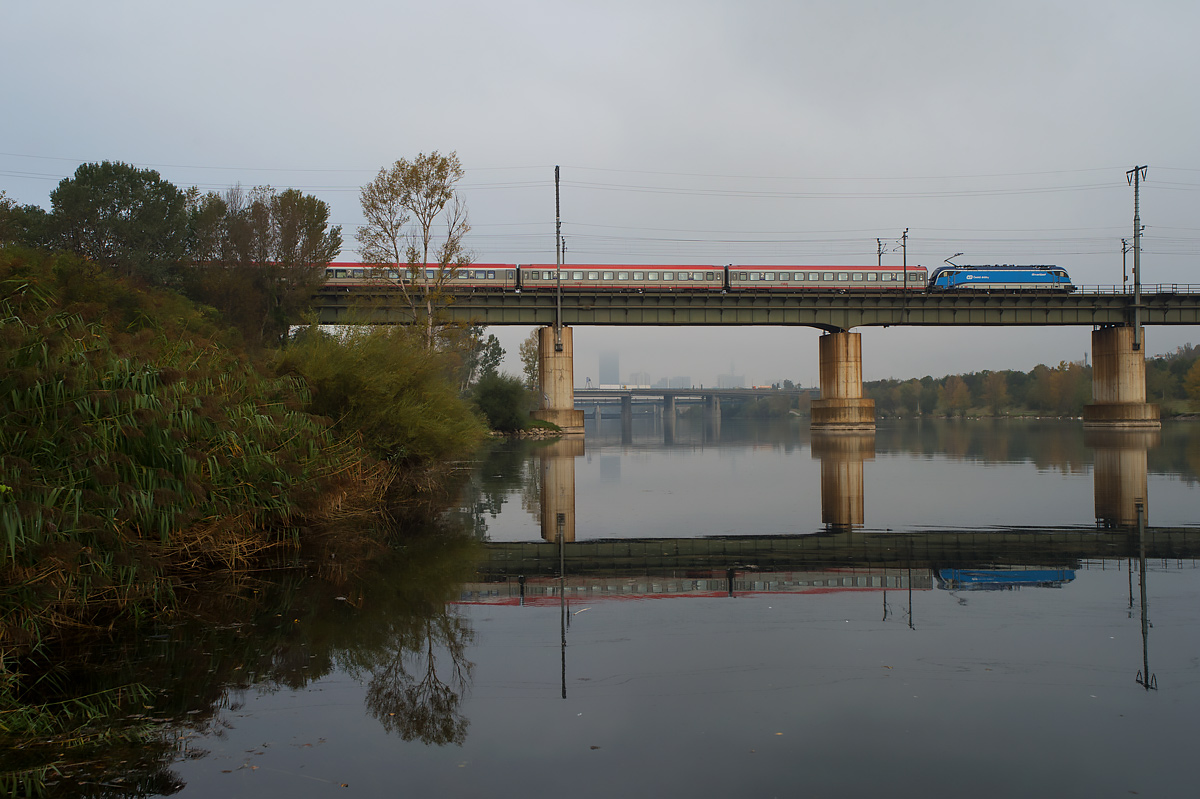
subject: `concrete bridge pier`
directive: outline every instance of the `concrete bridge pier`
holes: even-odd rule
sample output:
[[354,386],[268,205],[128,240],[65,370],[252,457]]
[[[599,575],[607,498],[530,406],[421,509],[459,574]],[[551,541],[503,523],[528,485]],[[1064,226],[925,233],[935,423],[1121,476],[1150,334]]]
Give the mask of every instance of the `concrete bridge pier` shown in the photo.
[[1084,443],[1094,451],[1094,499],[1096,520],[1101,526],[1111,529],[1136,529],[1138,518],[1137,507],[1141,504],[1148,524],[1148,450],[1160,443],[1160,431],[1152,429],[1101,429],[1091,428],[1085,434]]
[[1144,333],[1139,338],[1144,343],[1141,349],[1133,350],[1134,327],[1129,326],[1109,326],[1092,331],[1093,388],[1093,403],[1084,407],[1084,428],[1157,428],[1161,426],[1158,406],[1146,402]]
[[704,396],[705,410],[707,416],[720,416],[721,408],[720,397],[717,395],[709,394]]
[[819,337],[819,364],[821,397],[811,403],[811,429],[832,432],[871,432],[875,431],[874,400],[862,397],[861,334],[845,331],[834,331]]
[[554,326],[547,326],[539,329],[539,363],[541,379],[541,406],[530,414],[533,418],[559,425],[566,436],[582,436],[584,432],[584,415],[582,410],[576,410],[574,406],[573,357],[572,329],[564,325],[561,329],[562,351],[556,350]]
[[664,439],[664,444],[673,444],[675,436],[676,412],[674,395],[665,395],[664,400],[662,416]]

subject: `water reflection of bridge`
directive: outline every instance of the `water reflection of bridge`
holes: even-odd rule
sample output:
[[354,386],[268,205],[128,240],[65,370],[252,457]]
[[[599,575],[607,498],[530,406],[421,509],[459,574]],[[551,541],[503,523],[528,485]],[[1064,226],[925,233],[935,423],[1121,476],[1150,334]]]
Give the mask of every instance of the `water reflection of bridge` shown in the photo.
[[[1085,430],[1084,444],[1093,450],[1094,503],[1097,526],[1103,529],[1135,530],[1140,515],[1146,525],[1151,519],[1148,492],[1148,450],[1160,444],[1160,433],[1156,430]],[[821,518],[827,533],[849,532],[863,529],[867,522],[864,512],[866,485],[864,464],[875,458],[876,433],[813,433],[810,444],[812,457],[820,460]],[[541,489],[539,516],[542,536],[546,542],[576,542],[575,515],[575,460],[585,454],[585,440],[565,437],[539,450]],[[1093,551],[1090,544],[1083,550],[1088,557],[1113,557],[1111,551]],[[921,536],[951,535],[954,539],[975,533],[925,533]],[[902,539],[888,533],[889,546]],[[1080,535],[1095,535],[1089,529],[1082,533],[1076,528],[1069,528]],[[718,541],[775,540],[735,538]],[[917,538],[917,547],[925,547],[926,538]],[[1058,530],[1055,537],[1067,541]]]
[[[487,558],[479,570],[485,580],[520,575],[559,575],[561,565],[566,573],[616,575],[694,573],[733,568],[745,573],[859,568],[932,570],[951,564],[959,568],[982,568],[1000,564],[1014,566],[1074,567],[1083,559],[1135,559],[1140,555],[1137,529],[1070,528],[1018,528],[993,530],[896,532],[850,531],[801,535],[651,539],[627,539],[562,542],[519,542],[486,544]],[[1200,556],[1200,527],[1146,528],[1145,556],[1150,559],[1192,559]]]

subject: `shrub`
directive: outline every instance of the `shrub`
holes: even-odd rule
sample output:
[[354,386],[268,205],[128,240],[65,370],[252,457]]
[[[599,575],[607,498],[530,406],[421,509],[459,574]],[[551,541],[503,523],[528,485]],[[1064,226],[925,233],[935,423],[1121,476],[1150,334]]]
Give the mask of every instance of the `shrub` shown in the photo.
[[475,405],[485,417],[492,429],[503,432],[511,432],[523,429],[529,424],[530,396],[521,378],[505,374],[489,374],[481,378],[475,386],[474,395]]

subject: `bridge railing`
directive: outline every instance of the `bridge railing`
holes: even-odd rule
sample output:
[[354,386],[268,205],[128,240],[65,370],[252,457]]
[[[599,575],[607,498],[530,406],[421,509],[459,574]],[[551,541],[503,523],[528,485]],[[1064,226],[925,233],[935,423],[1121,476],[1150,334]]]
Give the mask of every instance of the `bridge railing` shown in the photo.
[[[1182,283],[1158,283],[1154,284],[1143,284],[1141,290],[1143,294],[1189,294],[1200,293],[1200,284]],[[1133,295],[1134,291],[1132,285],[1077,285],[1077,293],[1093,295]]]

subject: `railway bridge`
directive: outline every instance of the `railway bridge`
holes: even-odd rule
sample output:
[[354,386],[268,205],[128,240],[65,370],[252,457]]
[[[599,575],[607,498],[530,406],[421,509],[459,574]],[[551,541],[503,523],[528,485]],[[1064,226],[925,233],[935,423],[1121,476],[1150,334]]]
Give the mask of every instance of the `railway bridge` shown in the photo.
[[[1125,428],[1158,427],[1159,409],[1145,400],[1144,325],[1200,325],[1200,284],[1146,284],[1136,294],[1112,287],[1082,287],[1081,291],[926,292],[922,290],[784,292],[760,290],[719,291],[676,289],[670,291],[586,290],[472,290],[452,293],[443,311],[448,319],[476,325],[538,325],[543,402],[534,416],[559,425],[569,435],[583,435],[582,411],[574,409],[573,327],[613,325],[646,326],[706,325],[711,326],[809,326],[825,331],[819,340],[820,398],[812,403],[813,430],[857,432],[874,430],[874,403],[862,395],[861,338],[852,328],[866,326],[1092,326],[1093,403],[1085,409],[1084,426]],[[320,324],[410,324],[414,315],[393,287],[366,285],[357,287],[327,286],[314,297]]]

